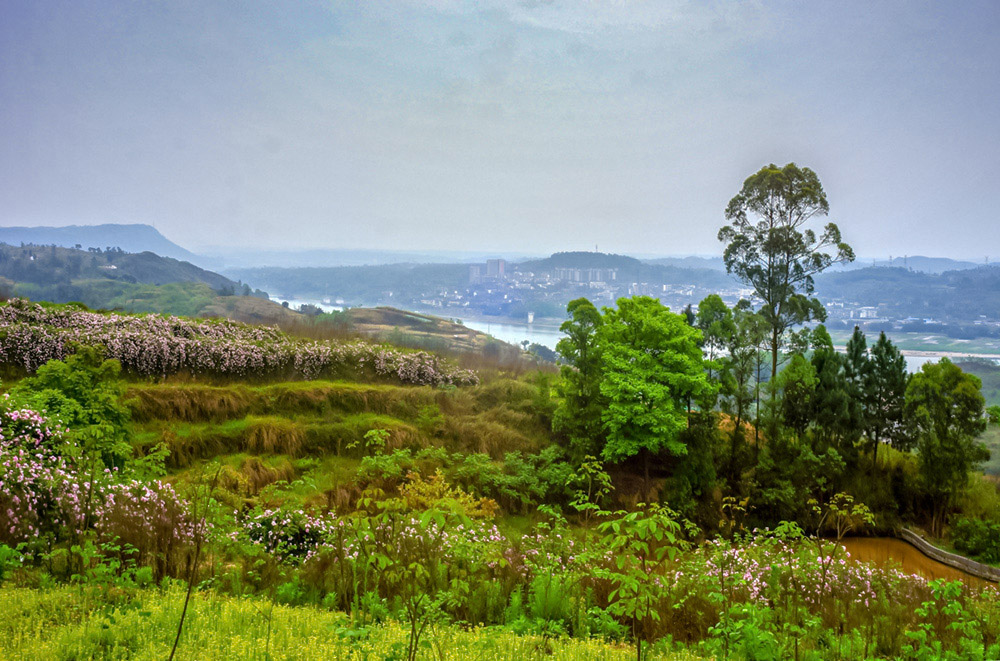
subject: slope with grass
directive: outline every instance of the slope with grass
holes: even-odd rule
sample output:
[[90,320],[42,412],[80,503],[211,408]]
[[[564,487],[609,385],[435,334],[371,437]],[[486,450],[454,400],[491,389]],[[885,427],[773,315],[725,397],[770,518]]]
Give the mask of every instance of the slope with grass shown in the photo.
[[[344,512],[354,505],[364,489],[374,483],[386,489],[402,483],[408,471],[461,473],[461,482],[518,510],[566,496],[565,485],[556,484],[566,475],[551,468],[563,456],[552,447],[549,427],[550,401],[533,385],[515,380],[498,380],[479,386],[456,389],[322,381],[295,382],[253,386],[238,384],[223,387],[200,384],[133,384],[128,391],[137,451],[144,454],[161,443],[169,450],[167,465],[181,482],[194,480],[210,462],[223,463],[219,496],[231,504],[257,504],[262,488],[277,482],[297,483],[296,491],[277,496],[273,502],[335,507]],[[366,445],[366,434],[384,430],[385,436],[377,460]]]

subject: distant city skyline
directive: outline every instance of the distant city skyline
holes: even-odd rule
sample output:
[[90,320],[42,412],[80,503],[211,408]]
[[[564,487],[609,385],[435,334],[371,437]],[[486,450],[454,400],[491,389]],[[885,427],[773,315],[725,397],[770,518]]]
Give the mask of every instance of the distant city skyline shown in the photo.
[[1000,4],[988,0],[952,3],[629,2],[418,0],[237,5],[219,2],[129,3],[88,0],[61,5],[12,0],[0,7],[0,141],[0,226],[147,223],[195,253],[222,247],[270,249],[314,248],[533,254],[592,249],[629,255],[720,255],[724,207],[746,177],[767,163],[795,162],[816,170],[828,194],[833,220],[862,259],[922,254],[981,262],[1000,247]]

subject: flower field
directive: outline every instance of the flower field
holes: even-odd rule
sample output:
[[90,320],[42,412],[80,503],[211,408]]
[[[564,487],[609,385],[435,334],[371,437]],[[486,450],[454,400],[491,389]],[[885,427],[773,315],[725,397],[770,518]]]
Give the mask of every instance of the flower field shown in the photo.
[[311,379],[330,374],[369,374],[406,384],[425,385],[472,385],[478,382],[478,376],[472,371],[454,368],[438,357],[425,352],[410,352],[365,342],[334,343],[293,338],[272,327],[248,325],[228,320],[193,320],[180,317],[87,312],[71,306],[45,307],[22,300],[12,300],[0,308],[0,362],[32,372],[50,360],[66,358],[77,344],[103,348],[106,357],[118,360],[126,372],[145,377],[163,377],[183,372],[198,376],[265,379],[270,378]]
[[[722,508],[731,517],[714,529],[700,528],[664,505],[636,503],[619,512],[598,505],[610,486],[597,461],[571,467],[553,445],[536,454],[448,451],[449,417],[460,411],[524,428],[547,406],[527,385],[500,381],[469,389],[437,391],[386,385],[355,399],[348,385],[293,384],[292,389],[320,388],[293,396],[274,384],[246,389],[225,416],[215,411],[178,413],[173,406],[199,387],[213,400],[232,387],[146,383],[147,390],[167,389],[162,402],[149,391],[145,409],[129,399],[116,362],[84,349],[39,367],[0,398],[0,596],[42,611],[62,605],[73,616],[46,615],[56,628],[40,632],[24,614],[0,619],[0,657],[9,658],[164,658],[172,642],[168,631],[190,607],[179,644],[185,655],[213,654],[222,658],[310,658],[287,650],[322,648],[335,657],[362,648],[374,658],[457,658],[478,649],[482,658],[990,659],[1000,655],[1000,594],[995,586],[928,580],[895,567],[857,563],[840,545],[806,533],[800,521],[742,531],[733,500]],[[193,342],[296,346],[300,343],[270,329],[223,323],[167,319],[93,314],[69,308],[45,309],[19,302],[1,309],[11,329],[53,336],[52,351],[70,351],[79,338],[143,335]],[[207,435],[192,435],[185,442],[204,447],[172,466],[166,455],[183,447],[172,429],[236,425],[234,435],[259,422],[260,402],[280,402],[267,410],[269,429],[324,420],[332,426],[345,411],[360,417],[359,427],[343,444],[314,442],[309,454],[290,442],[213,443]],[[414,429],[390,446],[391,421]],[[135,437],[143,425],[163,426],[164,436]],[[839,499],[835,516],[856,516],[850,500]],[[329,410],[330,395],[360,406]],[[369,405],[404,416],[408,422],[368,410]]]

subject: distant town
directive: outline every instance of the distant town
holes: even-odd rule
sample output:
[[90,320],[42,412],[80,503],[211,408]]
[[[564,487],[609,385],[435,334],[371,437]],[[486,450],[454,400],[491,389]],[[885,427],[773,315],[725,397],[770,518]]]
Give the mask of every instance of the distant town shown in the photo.
[[[563,318],[566,302],[583,296],[598,304],[610,305],[620,297],[643,295],[655,297],[674,310],[695,307],[706,296],[716,292],[730,307],[743,298],[756,303],[752,290],[730,279],[729,286],[719,287],[717,283],[664,281],[655,279],[635,280],[619,268],[554,266],[541,270],[510,263],[503,259],[492,259],[468,266],[468,280],[464,287],[437,287],[411,303],[418,307],[448,317],[448,310],[486,317],[504,317],[512,321],[530,323],[539,318]],[[976,336],[991,336],[1000,333],[1000,318],[982,313],[974,316],[947,314],[942,310],[929,309],[926,315],[907,314],[889,300],[873,305],[858,297],[826,295],[823,299],[828,315],[827,324],[833,328],[859,326],[866,330],[891,330],[907,332],[938,331],[959,321],[963,327],[973,326],[977,329]],[[690,270],[692,274],[703,275],[700,271]]]

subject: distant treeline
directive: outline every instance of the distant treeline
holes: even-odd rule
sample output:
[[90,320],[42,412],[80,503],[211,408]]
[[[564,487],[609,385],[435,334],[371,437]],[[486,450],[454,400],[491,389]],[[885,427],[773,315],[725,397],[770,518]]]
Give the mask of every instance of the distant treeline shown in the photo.
[[96,307],[106,306],[109,299],[137,293],[136,286],[158,286],[180,283],[201,284],[207,286],[215,295],[268,297],[266,293],[189,263],[147,252],[139,253],[128,253],[116,247],[83,249],[32,245],[15,246],[0,244],[0,278],[4,278],[10,294],[28,295],[38,300],[50,300],[55,302],[80,301]]
[[[899,268],[878,267],[826,274],[817,279],[817,292],[827,301],[838,299],[864,306],[879,307],[880,315],[900,319],[906,318],[969,321],[983,318],[990,321],[1000,321],[1000,269],[992,265],[979,268],[946,272],[938,275]],[[930,330],[914,321],[914,331]],[[983,336],[982,328],[974,336]]]

